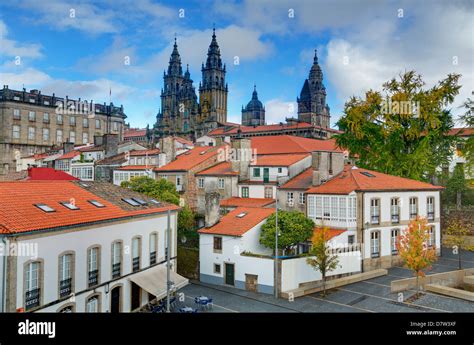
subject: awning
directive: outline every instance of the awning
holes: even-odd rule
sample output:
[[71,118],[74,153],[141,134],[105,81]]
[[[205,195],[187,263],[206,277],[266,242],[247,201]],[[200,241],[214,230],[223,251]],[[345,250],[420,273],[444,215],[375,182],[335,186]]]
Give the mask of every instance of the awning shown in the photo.
[[[155,296],[158,300],[166,296],[167,271],[165,263],[138,273],[130,277],[129,279],[146,291]],[[170,279],[173,284],[171,291],[177,290],[185,286],[189,283],[188,279],[181,276],[174,271],[170,270]]]

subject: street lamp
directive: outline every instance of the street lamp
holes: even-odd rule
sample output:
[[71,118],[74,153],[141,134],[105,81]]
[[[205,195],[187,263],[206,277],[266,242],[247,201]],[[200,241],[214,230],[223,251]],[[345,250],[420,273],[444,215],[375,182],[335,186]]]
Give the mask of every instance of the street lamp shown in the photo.
[[279,234],[278,227],[278,196],[279,178],[285,177],[283,176],[276,176],[275,200],[275,280],[274,284],[275,298],[279,299],[278,298],[278,238]]

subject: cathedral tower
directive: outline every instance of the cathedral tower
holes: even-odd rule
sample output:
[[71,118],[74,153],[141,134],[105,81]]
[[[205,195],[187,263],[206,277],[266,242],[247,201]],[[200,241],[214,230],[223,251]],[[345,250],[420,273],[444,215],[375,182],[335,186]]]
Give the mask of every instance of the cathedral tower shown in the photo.
[[258,97],[255,84],[254,86],[254,90],[252,94],[252,98],[245,108],[242,106],[242,126],[257,126],[265,124],[265,109]]
[[330,128],[330,109],[326,102],[326,90],[323,84],[323,73],[318,63],[317,52],[315,51],[314,61],[309,74],[309,78],[305,80],[304,84],[299,97],[297,98],[298,108],[298,120],[302,122],[306,122],[316,126],[320,126],[324,128]]

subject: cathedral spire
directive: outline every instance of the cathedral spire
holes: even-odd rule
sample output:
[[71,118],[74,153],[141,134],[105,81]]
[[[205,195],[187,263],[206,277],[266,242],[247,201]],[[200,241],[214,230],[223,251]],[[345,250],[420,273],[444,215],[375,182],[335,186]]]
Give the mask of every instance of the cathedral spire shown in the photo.
[[216,39],[215,28],[213,28],[213,30],[212,39],[208,49],[206,65],[207,68],[216,68],[221,69],[222,67],[222,63],[220,53],[220,49]]
[[173,75],[177,76],[177,75],[181,76],[182,75],[182,71],[181,60],[180,55],[178,49],[176,36],[175,35],[172,55],[171,53],[168,69],[168,75]]
[[315,49],[314,53],[315,52],[313,63],[315,64],[318,64],[317,49]]

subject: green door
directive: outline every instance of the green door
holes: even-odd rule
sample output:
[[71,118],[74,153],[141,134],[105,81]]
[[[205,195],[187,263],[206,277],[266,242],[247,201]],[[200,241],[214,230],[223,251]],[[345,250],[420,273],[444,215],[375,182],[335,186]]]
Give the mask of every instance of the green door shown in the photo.
[[236,284],[234,282],[234,264],[231,264],[225,263],[225,284],[234,286],[232,285]]
[[269,168],[264,168],[263,171],[263,182],[265,183],[269,182]]

